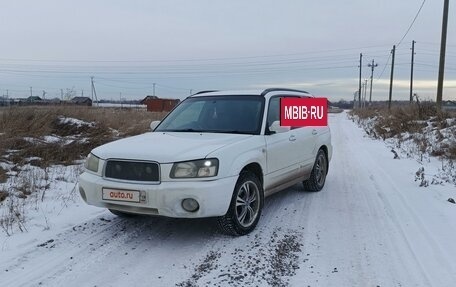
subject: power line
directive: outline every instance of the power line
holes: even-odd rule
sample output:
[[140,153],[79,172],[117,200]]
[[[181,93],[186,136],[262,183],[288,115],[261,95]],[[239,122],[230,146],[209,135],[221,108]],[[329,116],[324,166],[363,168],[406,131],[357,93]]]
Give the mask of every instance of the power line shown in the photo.
[[413,26],[419,15],[426,1],[427,0],[423,0],[423,1],[419,9],[414,18],[409,27],[402,38],[401,39],[396,45],[396,47],[400,46],[400,45],[407,35]]
[[380,80],[385,71],[388,65],[391,58],[391,55],[393,54],[390,53],[388,58],[384,66],[382,71],[378,77],[377,76],[376,82],[377,80],[378,82],[379,78]]
[[126,87],[122,86],[114,85],[103,83],[99,81],[97,81],[97,84],[103,86],[115,88],[126,90],[132,90],[130,89],[137,90],[145,90],[149,88],[145,86],[139,87]]
[[214,70],[193,70],[171,71],[156,71],[152,70],[138,71],[108,71],[110,70],[96,72],[92,71],[70,71],[48,70],[34,70],[32,71],[28,70],[0,69],[0,72],[11,73],[17,72],[22,73],[38,73],[61,74],[109,74],[142,75],[140,74],[149,75],[153,74],[162,75],[174,75],[179,74],[183,75],[190,74],[201,74],[199,75],[212,74],[261,74],[273,72],[303,71],[310,70],[344,69],[349,68],[353,68],[356,64],[351,65],[335,66],[308,66],[284,67],[276,67],[265,69],[250,69],[238,70],[240,69],[232,70]]
[[191,89],[186,88],[182,88],[174,87],[166,85],[160,84],[155,84],[158,86],[166,89],[177,90],[187,91]]
[[[317,65],[317,66],[330,64],[343,64],[352,63],[356,61],[355,57],[350,58],[345,55],[337,56],[322,57],[310,59],[294,59],[274,61],[227,63],[195,64],[197,65],[177,65],[143,66],[71,66],[51,66],[11,64],[7,65],[2,65],[2,69],[20,71],[24,70],[31,71],[55,71],[64,73],[69,71],[73,72],[77,72],[85,70],[89,71],[90,73],[103,72],[104,70],[115,71],[137,70],[138,71],[168,71],[195,71],[211,69],[222,69],[226,70],[231,69],[254,68],[270,68],[309,65]],[[333,57],[339,57],[342,59],[333,59]]]
[[[440,46],[440,43],[430,42],[424,42],[420,41],[419,43],[421,44],[435,46]],[[456,47],[456,45],[453,45],[447,44],[448,47]]]
[[[426,1],[427,0],[423,0],[423,1],[413,20],[403,36],[400,40],[396,45],[396,48],[400,46],[400,45],[408,34],[416,21]],[[380,74],[377,78],[376,81],[378,81],[383,75],[391,59],[392,54],[390,53],[388,58]]]
[[141,63],[146,62],[184,62],[207,61],[225,60],[242,59],[240,60],[247,59],[279,57],[294,56],[299,55],[318,54],[330,52],[347,51],[363,49],[375,48],[386,47],[386,45],[370,45],[372,46],[367,46],[351,48],[332,49],[322,50],[312,50],[298,53],[278,54],[274,54],[254,56],[225,57],[207,58],[178,59],[168,60],[170,59],[160,60],[143,59],[125,60],[67,60],[45,59],[31,59],[9,58],[0,58],[0,61],[13,61],[36,62],[56,62],[87,63],[94,63],[98,62],[102,63],[107,62],[119,63],[128,62],[137,62]]

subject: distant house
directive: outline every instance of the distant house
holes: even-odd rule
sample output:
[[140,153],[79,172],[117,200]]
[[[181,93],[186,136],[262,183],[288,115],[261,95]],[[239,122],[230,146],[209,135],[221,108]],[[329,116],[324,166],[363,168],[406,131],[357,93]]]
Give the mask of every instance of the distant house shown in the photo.
[[443,101],[442,104],[442,108],[445,110],[452,111],[456,111],[456,101]]
[[92,106],[92,100],[88,97],[75,97],[71,99],[71,103],[78,105],[87,106]]
[[31,96],[27,98],[26,101],[27,102],[31,102],[35,103],[38,102],[42,102],[42,99],[40,97],[36,96]]
[[52,104],[60,104],[62,101],[58,98],[57,97],[55,98],[49,99],[48,102]]
[[11,104],[12,100],[7,97],[3,96],[0,96],[0,106],[9,106]]
[[179,102],[179,100],[177,99],[164,99],[154,96],[147,95],[140,103],[147,106],[147,111],[156,112],[168,112],[172,110]]

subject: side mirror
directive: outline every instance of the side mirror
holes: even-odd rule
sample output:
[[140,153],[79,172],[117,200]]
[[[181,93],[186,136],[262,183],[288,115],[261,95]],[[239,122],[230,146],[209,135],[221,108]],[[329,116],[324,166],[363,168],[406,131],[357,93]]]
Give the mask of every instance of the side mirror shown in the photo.
[[271,134],[278,133],[282,133],[287,132],[291,130],[291,127],[287,126],[280,126],[280,121],[274,121],[269,127],[269,132],[270,130]]
[[150,125],[151,130],[154,131],[157,126],[159,125],[160,121],[152,121]]

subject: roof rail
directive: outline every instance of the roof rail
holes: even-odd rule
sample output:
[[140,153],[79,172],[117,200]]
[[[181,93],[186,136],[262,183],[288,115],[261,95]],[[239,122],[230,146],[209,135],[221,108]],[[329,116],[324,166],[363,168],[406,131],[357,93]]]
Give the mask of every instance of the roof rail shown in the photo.
[[214,92],[218,92],[218,90],[202,90],[204,91],[200,91],[194,94],[191,95],[196,95],[206,93]]
[[308,92],[301,90],[294,89],[282,88],[267,88],[269,89],[265,89],[261,94],[261,96],[265,96],[268,93],[278,91],[295,92],[297,92],[309,94]]

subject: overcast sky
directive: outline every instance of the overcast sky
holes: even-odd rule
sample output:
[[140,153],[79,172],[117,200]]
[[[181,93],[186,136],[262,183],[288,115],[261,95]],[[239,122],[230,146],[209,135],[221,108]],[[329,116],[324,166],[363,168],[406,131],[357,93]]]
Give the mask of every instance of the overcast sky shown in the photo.
[[[94,76],[98,99],[117,99],[139,99],[153,92],[153,83],[156,83],[156,95],[163,97],[184,98],[192,91],[212,89],[245,89],[278,86],[304,89],[316,95],[326,96],[332,100],[351,99],[358,88],[358,69],[359,53],[364,53],[363,79],[370,78],[370,69],[365,65],[373,59],[380,65],[374,71],[373,99],[382,100],[388,97],[390,66],[387,62],[393,45],[397,45],[405,34],[423,1],[419,0],[371,0],[321,1],[224,0],[157,0],[153,1],[139,0],[121,1],[117,0],[77,1],[53,0],[28,1],[18,0],[0,0],[0,95],[8,93],[10,97],[25,97],[30,95],[30,86],[34,95],[41,96],[44,89],[47,98],[60,96],[60,90],[72,89],[90,96],[90,77]],[[397,49],[394,83],[393,99],[408,99],[410,73],[411,41],[416,40],[415,92],[423,99],[435,97],[442,18],[443,0],[428,0],[412,28]],[[450,9],[444,99],[456,100],[456,7],[454,1],[450,1]]]

